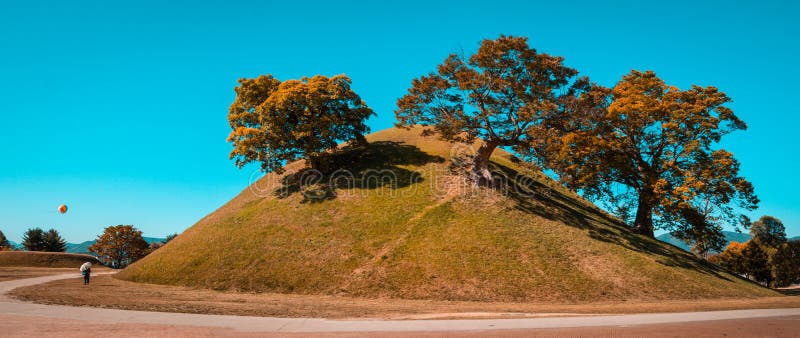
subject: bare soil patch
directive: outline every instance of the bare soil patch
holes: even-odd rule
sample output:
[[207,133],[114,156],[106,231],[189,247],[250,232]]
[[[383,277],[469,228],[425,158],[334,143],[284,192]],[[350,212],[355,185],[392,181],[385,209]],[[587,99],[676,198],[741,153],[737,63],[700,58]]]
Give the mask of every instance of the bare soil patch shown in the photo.
[[367,299],[335,296],[229,292],[183,287],[127,282],[108,276],[97,276],[89,286],[84,286],[80,278],[60,280],[14,290],[9,294],[16,298],[39,303],[97,307],[149,311],[282,317],[361,318],[396,319],[503,318],[512,318],[578,314],[611,314],[700,311],[766,308],[785,308],[800,307],[800,296],[788,296],[706,300],[678,300],[654,302],[639,301],[586,303],[582,304],[470,302],[388,299]]

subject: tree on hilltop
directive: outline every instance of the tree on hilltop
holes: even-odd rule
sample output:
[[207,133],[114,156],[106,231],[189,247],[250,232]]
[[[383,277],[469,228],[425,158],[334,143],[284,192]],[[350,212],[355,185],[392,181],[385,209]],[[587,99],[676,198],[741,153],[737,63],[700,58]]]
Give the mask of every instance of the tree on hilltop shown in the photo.
[[365,143],[364,135],[370,131],[364,120],[375,114],[351,88],[351,79],[344,75],[338,75],[333,77],[317,76],[282,82],[270,75],[263,75],[253,79],[240,79],[236,92],[236,99],[230,106],[228,118],[232,131],[228,137],[234,148],[230,156],[240,168],[248,163],[257,162],[265,172],[283,172],[283,164],[303,157],[312,168],[326,170],[324,156],[326,152],[337,148],[338,142],[348,142]]
[[123,268],[141,258],[145,256],[148,252],[148,245],[142,236],[142,232],[131,225],[118,225],[116,226],[110,226],[105,228],[103,234],[99,235],[95,243],[87,249],[91,252],[96,253],[101,260],[115,268]]
[[437,71],[413,80],[408,93],[397,101],[397,125],[403,127],[414,125],[428,126],[426,133],[437,132],[441,138],[449,141],[471,143],[478,139],[483,141],[474,156],[470,176],[477,185],[492,185],[492,179],[489,164],[490,156],[497,147],[508,146],[517,150],[528,149],[539,133],[539,127],[547,118],[560,117],[563,110],[562,97],[574,95],[576,88],[588,85],[587,78],[576,82],[581,86],[571,87],[570,83],[576,78],[577,71],[563,65],[563,58],[538,52],[529,46],[526,37],[501,36],[494,40],[483,40],[477,52],[468,58],[455,54],[449,56],[438,66]]
[[[586,105],[574,110],[566,124],[553,126],[558,132],[542,144],[540,151],[547,154],[544,165],[554,170],[567,186],[583,192],[588,197],[606,202],[611,206],[636,205],[632,228],[636,232],[653,238],[655,225],[695,241],[721,231],[720,223],[725,222],[747,226],[748,220],[737,212],[737,207],[747,210],[754,210],[758,202],[751,183],[739,175],[739,163],[729,151],[714,148],[721,138],[733,131],[746,129],[746,125],[725,105],[731,101],[727,95],[714,87],[693,86],[686,91],[668,85],[651,71],[642,72],[633,70],[606,93],[605,104]],[[603,95],[602,90],[594,90],[593,95]],[[592,103],[600,103],[604,101],[593,98]],[[654,224],[654,216],[659,222]]]

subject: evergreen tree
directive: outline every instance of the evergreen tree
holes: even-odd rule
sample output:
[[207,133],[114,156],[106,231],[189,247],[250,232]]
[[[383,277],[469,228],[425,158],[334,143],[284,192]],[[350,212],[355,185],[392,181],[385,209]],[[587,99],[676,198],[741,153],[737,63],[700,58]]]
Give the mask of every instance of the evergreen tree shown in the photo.
[[44,241],[45,235],[44,231],[40,228],[31,228],[26,231],[23,235],[22,240],[22,244],[25,249],[29,251],[44,251],[45,247]]
[[66,252],[66,242],[60,235],[58,231],[54,229],[51,229],[44,234],[43,241],[43,251],[52,252]]

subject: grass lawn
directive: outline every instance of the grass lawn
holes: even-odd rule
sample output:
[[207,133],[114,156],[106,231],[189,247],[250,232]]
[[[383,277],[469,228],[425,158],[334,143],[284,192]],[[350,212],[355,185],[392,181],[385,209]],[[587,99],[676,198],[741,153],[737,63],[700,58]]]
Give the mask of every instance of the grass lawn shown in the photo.
[[[780,294],[730,274],[672,245],[632,233],[627,226],[533,168],[498,148],[492,158],[492,169],[507,178],[501,189],[477,189],[464,180],[458,164],[470,153],[432,136],[420,136],[420,130],[389,129],[369,135],[370,146],[337,151],[332,161],[353,175],[350,181],[332,171],[329,176],[304,176],[303,161],[290,163],[285,174],[270,173],[160,249],[128,267],[115,277],[126,281],[254,293],[360,297],[360,298],[517,303],[568,303],[685,300],[772,297]],[[392,173],[393,179],[386,183],[378,173]]]

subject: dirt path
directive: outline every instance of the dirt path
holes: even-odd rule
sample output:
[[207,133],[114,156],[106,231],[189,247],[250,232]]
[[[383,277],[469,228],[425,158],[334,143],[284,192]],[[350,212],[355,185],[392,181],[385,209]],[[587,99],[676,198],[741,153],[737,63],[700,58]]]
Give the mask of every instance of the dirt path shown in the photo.
[[[712,321],[731,321],[736,323],[748,321],[775,322],[790,328],[796,328],[800,317],[800,308],[720,311],[676,313],[594,316],[552,317],[514,319],[408,320],[333,320],[314,318],[279,318],[152,312],[24,303],[10,299],[3,294],[17,287],[33,285],[59,279],[76,278],[77,273],[0,282],[0,318],[10,320],[2,320],[3,333],[39,334],[37,325],[41,324],[41,330],[63,330],[73,325],[77,328],[88,322],[101,327],[142,330],[143,335],[168,335],[168,331],[160,331],[165,328],[172,328],[188,334],[193,330],[198,330],[196,335],[283,333],[359,333],[405,334],[440,333],[466,335],[482,333],[491,330],[493,334],[530,334],[534,330],[592,328],[588,331],[634,326],[641,327],[652,325],[688,325],[694,323]],[[77,334],[86,336],[92,333],[76,330]]]
[[50,275],[63,274],[75,271],[75,268],[57,268],[35,267],[16,267],[0,266],[0,282],[5,281],[19,279],[24,279],[45,276]]
[[225,328],[146,324],[108,323],[11,315],[0,315],[0,336],[29,337],[113,337],[117,336],[132,337],[315,337],[449,337],[580,337],[644,337],[651,336],[674,337],[721,337],[725,336],[738,337],[797,337],[800,324],[800,316],[694,322],[688,323],[675,323],[633,326],[616,326],[569,328],[463,331],[434,332],[426,331],[402,332],[344,332],[328,333],[252,332],[248,333]]

